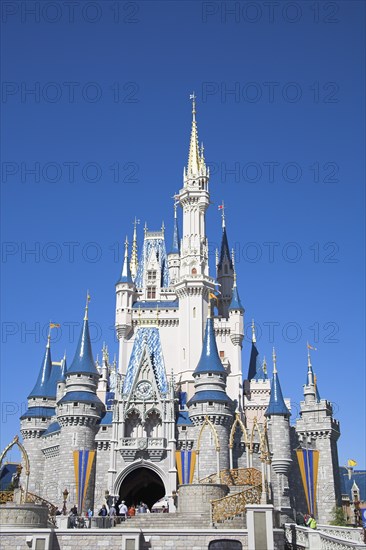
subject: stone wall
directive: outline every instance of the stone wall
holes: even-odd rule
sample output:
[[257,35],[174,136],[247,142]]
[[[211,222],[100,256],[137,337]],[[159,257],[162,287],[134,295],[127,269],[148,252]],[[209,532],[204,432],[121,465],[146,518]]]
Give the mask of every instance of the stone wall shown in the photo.
[[[163,531],[153,530],[145,531],[141,534],[139,529],[99,529],[66,530],[58,530],[52,531],[48,529],[39,530],[17,531],[12,532],[2,529],[2,546],[8,550],[25,550],[30,548],[26,542],[26,537],[35,539],[44,536],[51,535],[51,542],[48,550],[68,550],[97,549],[120,550],[126,548],[126,539],[140,539],[134,550],[207,550],[210,542],[216,540],[231,540],[241,542],[243,550],[247,549],[247,532],[243,530],[197,530],[191,531],[185,530]],[[282,546],[278,546],[275,550],[282,550]]]

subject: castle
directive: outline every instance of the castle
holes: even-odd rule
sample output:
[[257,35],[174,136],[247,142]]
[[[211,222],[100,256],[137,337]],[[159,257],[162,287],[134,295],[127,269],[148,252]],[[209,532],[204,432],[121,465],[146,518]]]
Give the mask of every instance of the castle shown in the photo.
[[[210,204],[209,169],[205,161],[203,146],[199,148],[195,101],[193,97],[192,122],[188,160],[183,177],[183,186],[175,198],[174,231],[166,246],[165,230],[151,231],[145,226],[143,243],[139,254],[135,222],[131,254],[126,240],[122,272],[116,284],[115,326],[118,339],[118,360],[110,361],[107,347],[103,347],[102,361],[94,361],[88,327],[89,306],[87,301],[81,335],[71,364],[67,367],[65,358],[56,362],[52,361],[49,337],[37,382],[28,397],[28,409],[21,417],[21,431],[30,462],[29,490],[55,504],[62,504],[64,488],[69,489],[71,506],[75,495],[74,450],[95,451],[85,496],[83,513],[90,506],[95,509],[103,503],[106,493],[118,500],[122,498],[128,503],[143,501],[150,506],[164,496],[168,499],[170,511],[175,511],[174,496],[178,488],[176,452],[196,450],[196,461],[192,483],[219,481],[220,472],[249,468],[259,470],[262,482],[261,502],[271,502],[284,520],[307,508],[296,452],[300,448],[319,450],[316,512],[320,522],[328,522],[333,506],[340,503],[337,445],[340,424],[334,419],[330,402],[321,398],[308,351],[308,366],[304,365],[304,398],[300,406],[300,415],[294,426],[290,426],[291,404],[283,397],[279,376],[280,369],[273,349],[273,375],[268,376],[266,361],[259,361],[254,324],[249,368],[241,364],[244,333],[244,308],[240,299],[233,255],[230,251],[225,218],[223,214],[221,250],[216,254],[216,277],[210,276],[205,214]],[[182,208],[183,226],[178,226],[177,205]]]

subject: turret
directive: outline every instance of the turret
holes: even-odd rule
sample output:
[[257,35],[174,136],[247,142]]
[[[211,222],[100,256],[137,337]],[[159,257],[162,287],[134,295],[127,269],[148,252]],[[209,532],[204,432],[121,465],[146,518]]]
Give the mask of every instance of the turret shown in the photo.
[[217,437],[215,443],[210,435],[210,430],[205,430],[202,434],[202,440],[199,461],[199,471],[200,477],[204,477],[217,471],[217,463],[212,461],[215,448],[218,453],[219,469],[229,468],[229,454],[228,450],[229,436],[235,406],[226,393],[226,384],[227,374],[218,354],[211,311],[209,306],[209,314],[207,318],[204,339],[201,356],[193,375],[195,392],[192,398],[188,401],[189,417],[196,428],[197,439],[206,417],[210,419]]
[[290,466],[292,462],[291,456],[290,433],[289,419],[291,414],[284,400],[280,383],[277,371],[275,350],[273,348],[273,374],[271,382],[271,389],[270,400],[265,415],[268,420],[268,427],[270,444],[270,448],[272,452],[272,466],[275,473],[276,474],[272,480],[272,488],[274,504],[275,508],[279,509],[283,520],[289,518],[292,514],[290,502],[288,479]]
[[45,352],[37,380],[34,387],[28,396],[28,407],[21,417],[21,433],[24,441],[24,445],[28,453],[33,464],[37,464],[37,469],[31,469],[29,481],[29,491],[38,494],[42,494],[43,487],[42,478],[38,473],[43,471],[44,457],[42,450],[42,441],[41,437],[50,424],[52,418],[55,414],[55,393],[50,382],[52,375],[52,365],[50,345],[50,333],[49,333]]
[[[74,465],[74,451],[92,451],[95,447],[95,437],[98,423],[104,410],[104,405],[96,394],[99,377],[99,373],[95,365],[92,353],[88,321],[88,296],[81,333],[73,361],[66,373],[66,383],[65,394],[57,403],[57,419],[61,427],[60,442],[60,459],[62,466],[59,478],[59,486],[60,492],[66,487],[72,495],[70,498],[75,500],[76,496],[73,492],[75,488]],[[95,469],[95,463],[91,471],[89,487],[87,491],[84,507],[93,506],[93,489]],[[79,510],[80,514],[86,510]]]
[[206,234],[206,211],[210,203],[208,183],[209,179],[209,170],[206,166],[203,147],[199,148],[196,115],[195,94],[191,95],[192,103],[192,121],[188,160],[187,166],[184,170],[183,185],[177,197],[183,212],[183,234],[180,249],[180,267],[179,278],[175,285],[175,289],[179,302],[179,310],[180,318],[179,322],[180,340],[179,345],[180,353],[178,357],[180,371],[184,373],[182,382],[191,383],[191,374],[199,359],[207,314],[209,295],[215,291],[215,280],[209,276],[208,253],[208,240]]
[[319,523],[329,523],[331,516],[332,507],[341,505],[341,496],[337,442],[340,435],[340,429],[339,422],[333,418],[333,408],[331,403],[325,399],[321,399],[318,390],[316,377],[313,371],[310,354],[310,350],[315,349],[307,343],[307,370],[306,383],[304,387],[304,401],[300,401],[300,417],[296,422],[297,443],[301,448],[319,450],[319,455],[316,512]]
[[178,222],[177,215],[177,206],[178,202],[174,201],[174,217],[173,234],[172,245],[168,257],[169,278],[171,283],[173,283],[177,280],[179,276],[180,264],[180,242]]
[[66,382],[67,363],[66,362],[66,352],[61,362],[60,376],[58,378],[57,382],[57,386],[56,401],[59,401],[63,396],[65,392]]
[[241,303],[239,294],[237,286],[236,275],[234,260],[234,251],[232,251],[232,264],[234,277],[230,303],[228,307],[229,320],[230,330],[230,336],[231,340],[235,346],[238,346],[238,353],[241,354],[242,343],[244,336],[244,308]]
[[254,319],[252,321],[252,340],[250,357],[248,370],[247,379],[243,381],[245,398],[244,399],[247,428],[251,431],[255,418],[259,424],[263,424],[265,420],[265,415],[270,401],[271,385],[267,373],[267,365],[265,357],[260,361],[257,347],[255,326]]
[[226,229],[224,205],[223,202],[221,206],[222,216],[222,235],[220,252],[219,261],[217,265],[217,280],[220,286],[220,297],[218,305],[219,309],[219,314],[227,319],[229,313],[228,309],[231,301],[234,281],[234,268],[230,254]]

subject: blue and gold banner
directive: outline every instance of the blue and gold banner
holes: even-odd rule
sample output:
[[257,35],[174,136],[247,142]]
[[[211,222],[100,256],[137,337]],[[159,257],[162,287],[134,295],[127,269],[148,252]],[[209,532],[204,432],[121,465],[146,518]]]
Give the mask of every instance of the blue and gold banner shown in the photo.
[[81,515],[83,512],[83,508],[87,489],[89,482],[94,459],[95,455],[95,451],[83,450],[73,451],[74,461],[74,467],[76,486],[77,497],[78,507],[78,513]]
[[307,503],[309,514],[315,514],[316,508],[316,498],[319,457],[319,451],[311,449],[297,449],[296,452],[300,470],[303,485]]
[[196,451],[188,450],[182,450],[180,451],[176,451],[176,464],[178,475],[179,484],[191,484],[193,480],[194,473],[196,460]]

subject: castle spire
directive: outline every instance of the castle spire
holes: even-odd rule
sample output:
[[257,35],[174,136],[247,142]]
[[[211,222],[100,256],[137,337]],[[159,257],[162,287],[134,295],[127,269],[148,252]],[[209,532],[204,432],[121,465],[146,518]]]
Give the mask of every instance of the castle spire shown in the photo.
[[237,287],[237,280],[235,266],[235,260],[234,251],[232,248],[232,252],[231,259],[232,257],[233,275],[233,279],[234,281],[232,291],[232,296],[229,307],[229,311],[234,310],[244,311],[244,309],[241,303]]
[[305,387],[307,389],[303,391],[307,394],[306,395],[310,396],[318,402],[320,401],[320,396],[317,385],[317,380],[313,370],[311,361],[310,350],[317,350],[307,342],[307,375]]
[[189,96],[192,101],[192,122],[190,142],[188,160],[187,173],[188,177],[200,174],[199,173],[200,163],[200,155],[198,139],[198,134],[196,118],[196,97],[194,92]]
[[252,343],[256,343],[256,339],[255,326],[254,319],[252,319],[252,326],[251,324],[252,332]]
[[129,262],[128,253],[128,239],[126,235],[125,244],[124,261],[121,276],[118,282],[121,283],[133,283],[132,279]]
[[173,235],[173,239],[172,244],[171,253],[180,253],[180,244],[179,231],[177,215],[177,205],[179,204],[174,198],[174,216]]
[[138,258],[137,237],[137,226],[140,222],[140,220],[135,218],[133,223],[134,227],[133,233],[132,248],[131,253],[130,268],[131,274],[133,278],[135,278],[137,273],[138,267]]
[[91,299],[88,292],[84,318],[80,336],[73,361],[67,373],[94,374],[99,376],[93,357],[88,322],[88,304]]
[[50,347],[50,333],[47,338],[47,341],[45,353],[38,376],[37,381],[33,389],[27,398],[40,397],[54,397],[48,388],[49,384],[48,383],[51,376],[52,366],[51,354]]
[[90,298],[89,291],[87,291],[86,302],[85,308],[84,321],[87,321],[88,319],[88,311]]
[[275,350],[273,347],[273,374],[271,384],[271,388],[270,399],[268,407],[266,411],[265,416],[270,416],[274,415],[283,416],[290,416],[290,413],[286,405],[284,400],[280,383],[278,375],[277,366],[277,359]]
[[214,322],[211,316],[211,312],[210,301],[209,303],[208,316],[206,321],[206,325],[204,338],[201,356],[193,375],[212,372],[217,373],[222,373],[226,375],[226,371],[220,359],[218,352],[214,330]]
[[250,359],[249,363],[248,376],[248,380],[251,381],[251,380],[256,378],[259,370],[258,367],[258,359],[259,353],[256,346],[255,329],[254,322],[254,318],[252,321],[252,343]]

